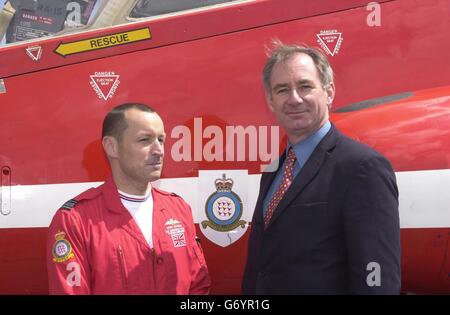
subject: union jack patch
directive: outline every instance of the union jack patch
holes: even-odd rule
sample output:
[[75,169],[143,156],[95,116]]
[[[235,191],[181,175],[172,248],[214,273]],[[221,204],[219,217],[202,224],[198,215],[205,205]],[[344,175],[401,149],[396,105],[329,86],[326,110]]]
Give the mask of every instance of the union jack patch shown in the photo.
[[171,235],[174,246],[175,247],[179,247],[186,246],[186,242],[184,233],[182,234],[173,234]]
[[165,224],[166,229],[166,233],[171,237],[174,247],[181,247],[186,246],[185,230],[183,225],[177,220],[173,219],[169,219]]

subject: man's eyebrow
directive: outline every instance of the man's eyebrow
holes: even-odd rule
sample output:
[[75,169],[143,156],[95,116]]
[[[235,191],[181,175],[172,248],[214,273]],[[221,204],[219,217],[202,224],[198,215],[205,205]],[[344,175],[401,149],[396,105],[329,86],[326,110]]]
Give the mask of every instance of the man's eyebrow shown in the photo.
[[156,135],[152,133],[145,131],[141,132],[139,132],[137,133],[137,137],[156,137]]
[[[301,79],[303,80],[299,80],[295,83],[298,85],[307,84],[313,84],[313,81],[308,79]],[[273,90],[275,90],[279,88],[287,87],[290,85],[286,83],[277,83],[273,88]]]
[[288,87],[288,84],[284,83],[278,83],[280,84],[276,84],[273,88],[273,90],[275,90],[279,88],[286,87]]
[[299,84],[312,84],[313,82],[312,80],[306,79],[302,79],[304,80],[300,80],[295,83]]
[[146,131],[139,131],[137,134],[137,135],[142,136],[146,136],[157,137],[162,136],[166,137],[166,133],[164,132],[160,134],[152,132]]

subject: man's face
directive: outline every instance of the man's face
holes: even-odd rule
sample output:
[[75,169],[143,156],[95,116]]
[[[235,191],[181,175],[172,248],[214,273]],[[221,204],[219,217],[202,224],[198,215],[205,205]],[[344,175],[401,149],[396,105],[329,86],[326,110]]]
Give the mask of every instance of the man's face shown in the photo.
[[294,144],[299,142],[320,128],[328,119],[328,104],[330,104],[334,96],[334,84],[332,83],[325,87],[322,86],[317,70],[311,57],[305,54],[300,53],[290,57],[286,62],[280,62],[274,65],[270,78],[272,96],[268,95],[268,102],[270,110],[274,113],[280,124],[285,130],[290,141]]
[[123,133],[122,138],[117,145],[118,170],[122,183],[134,185],[145,185],[160,178],[163,164],[165,135],[163,122],[159,116],[155,113],[144,112],[136,109],[130,109],[125,112],[125,116],[128,126]]

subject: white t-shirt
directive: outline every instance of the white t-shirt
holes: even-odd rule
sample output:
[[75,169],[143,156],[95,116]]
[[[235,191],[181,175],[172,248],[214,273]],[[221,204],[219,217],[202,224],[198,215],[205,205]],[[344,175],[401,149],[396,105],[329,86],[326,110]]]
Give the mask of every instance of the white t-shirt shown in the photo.
[[152,229],[153,205],[153,200],[150,188],[146,195],[140,196],[128,194],[118,190],[121,201],[124,206],[130,213],[136,222],[140,229],[145,239],[148,243],[151,249],[153,248]]

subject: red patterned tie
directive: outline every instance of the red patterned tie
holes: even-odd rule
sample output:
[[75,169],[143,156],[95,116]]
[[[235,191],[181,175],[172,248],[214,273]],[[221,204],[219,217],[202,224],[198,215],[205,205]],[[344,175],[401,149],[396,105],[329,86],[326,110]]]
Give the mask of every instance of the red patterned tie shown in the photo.
[[270,201],[264,219],[265,227],[267,227],[270,220],[272,216],[274,211],[288,189],[292,182],[293,178],[293,173],[294,165],[296,158],[294,151],[291,146],[288,153],[285,164],[285,168],[280,185]]

